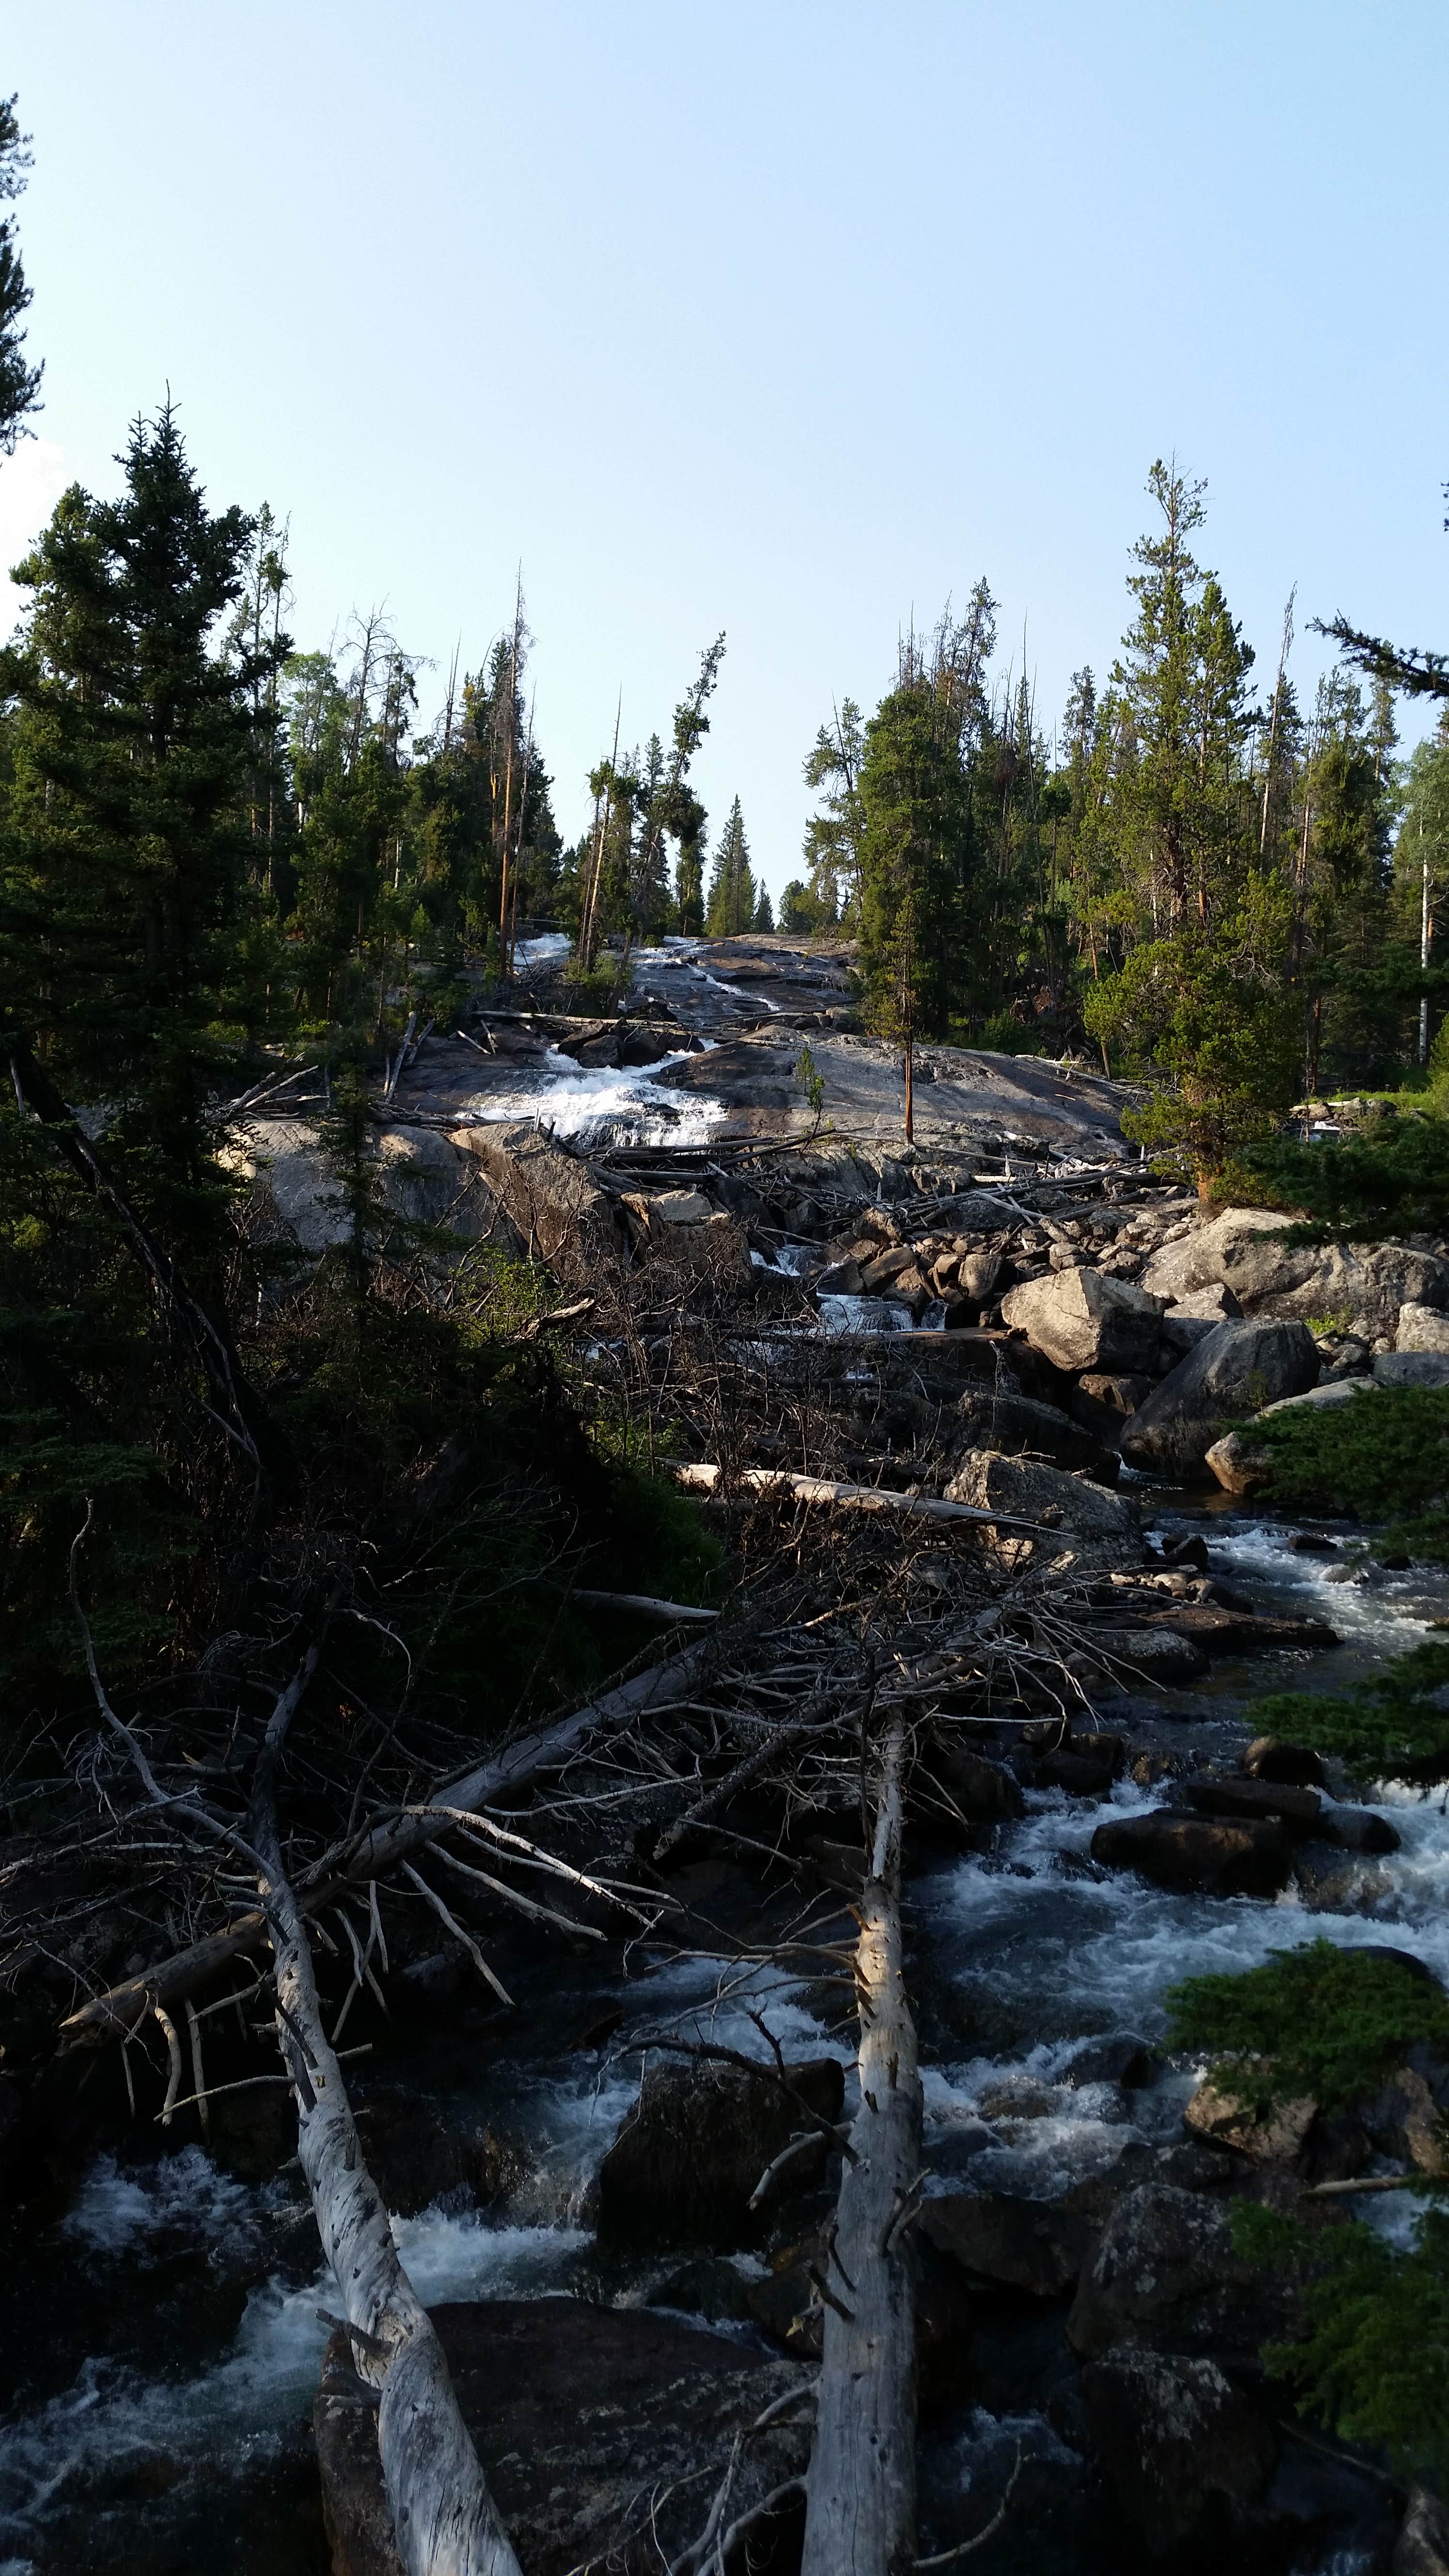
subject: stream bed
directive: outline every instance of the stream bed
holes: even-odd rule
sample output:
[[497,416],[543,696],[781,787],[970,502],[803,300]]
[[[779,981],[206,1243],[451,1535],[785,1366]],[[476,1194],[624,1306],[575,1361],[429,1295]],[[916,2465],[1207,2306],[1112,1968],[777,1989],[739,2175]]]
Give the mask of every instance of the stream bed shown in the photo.
[[[0,2432],[0,2576],[105,2568],[114,2576],[174,2576],[201,2567],[238,2576],[319,2576],[327,2567],[309,2419],[326,2332],[315,2311],[336,2304],[296,2169],[262,2183],[227,2172],[193,2136],[168,2152],[103,2152],[49,2204],[33,2201],[0,2226],[11,2307],[10,2380]],[[1084,2040],[1161,2035],[1165,1988],[1186,1974],[1254,1965],[1271,1949],[1315,1938],[1410,1948],[1449,1983],[1449,1825],[1441,1797],[1386,1791],[1402,1846],[1363,1874],[1350,1912],[1313,1910],[1291,1891],[1274,1902],[1168,1895],[1127,1874],[1095,1875],[1085,1853],[1101,1816],[1157,1803],[1126,1779],[1104,1805],[1052,1791],[1029,1793],[1027,1814],[992,1856],[931,1865],[910,1885],[910,1926],[926,2063],[927,2160],[939,2178],[1050,2199],[1114,2162],[1132,2140],[1175,2138],[1196,2070],[1175,2064],[1140,2089],[1065,2079]],[[577,2294],[624,2305],[654,2298],[680,2258],[600,2258],[589,2225],[589,2184],[638,2086],[630,2033],[669,2020],[764,2054],[739,1994],[721,2002],[724,1960],[650,1965],[611,1987],[556,1961],[539,1967],[514,2016],[495,2016],[474,2046],[449,2049],[446,2075],[400,2069],[454,2118],[490,2121],[523,2151],[513,2186],[481,2210],[458,2190],[395,2225],[405,2263],[425,2300]],[[1412,1643],[1449,1610],[1449,1583],[1422,1572],[1344,1577],[1348,1558],[1294,1553],[1291,1523],[1141,1487],[1159,1536],[1204,1534],[1214,1574],[1265,1607],[1328,1618],[1343,1640],[1336,1654],[1216,1667],[1202,1687],[1103,1707],[1150,1722],[1158,1741],[1222,1755],[1241,1745],[1247,1699],[1275,1686],[1334,1689]],[[1048,2490],[1066,2448],[1043,2413],[977,2407],[932,2456],[926,2479],[997,2493],[1020,2440]],[[813,1998],[767,1971],[769,2021],[794,2054],[851,2053],[820,2024]],[[603,2046],[563,2044],[610,2000],[622,2019]],[[1401,2198],[1374,2202],[1375,2223],[1400,2232],[1414,2223]],[[1054,2565],[1085,2566],[1059,2545]]]

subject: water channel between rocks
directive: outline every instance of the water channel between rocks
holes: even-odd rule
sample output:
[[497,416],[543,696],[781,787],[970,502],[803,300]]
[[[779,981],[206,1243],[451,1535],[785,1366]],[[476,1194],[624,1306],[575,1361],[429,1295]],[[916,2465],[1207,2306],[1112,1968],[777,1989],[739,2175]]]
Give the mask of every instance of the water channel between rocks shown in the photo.
[[[233,2178],[192,2142],[161,2158],[98,2156],[66,2205],[5,2229],[15,2396],[0,2432],[0,2576],[97,2567],[160,2576],[195,2568],[299,2576],[326,2568],[308,2423],[326,2331],[314,2312],[335,2303],[297,2173],[259,2186]],[[1160,2142],[1176,2135],[1194,2070],[1175,2066],[1142,2091],[1056,2080],[1084,2036],[1161,2034],[1163,1989],[1183,1974],[1255,1965],[1271,1948],[1322,1935],[1345,1945],[1393,1939],[1449,1979],[1449,1827],[1440,1798],[1390,1793],[1402,1849],[1377,1865],[1355,1913],[1311,1912],[1291,1893],[1273,1903],[1167,1895],[1129,1876],[1075,1876],[1103,1809],[1044,1791],[992,1857],[934,1866],[911,1884],[914,1972],[926,2045],[927,2157],[940,2176],[1048,2199],[1113,2161],[1133,2136]],[[459,2194],[395,2225],[405,2263],[425,2300],[583,2294],[621,2305],[649,2300],[680,2259],[600,2260],[587,2224],[588,2185],[638,2085],[630,2032],[696,2013],[733,2046],[764,2053],[740,2000],[719,2003],[724,1961],[650,1968],[612,1989],[625,2018],[603,2050],[558,2043],[597,2014],[606,1990],[553,1965],[489,2031],[442,2105],[525,2142],[527,2176],[484,2215]],[[1335,1560],[1292,1554],[1289,1524],[1141,1488],[1161,1531],[1195,1525],[1207,1535],[1214,1570],[1263,1606],[1330,1618],[1343,1640],[1339,1652],[1293,1664],[1293,1685],[1329,1689],[1411,1643],[1447,1607],[1449,1589],[1410,1575],[1334,1584]],[[1151,1703],[1162,1739],[1222,1750],[1240,1740],[1247,1697],[1290,1677],[1283,1657],[1248,1668],[1218,1666],[1205,1687]],[[950,2475],[990,2483],[993,2458],[1023,2438],[1046,2474],[1061,2445],[1043,2418],[977,2412],[952,2449]],[[795,1988],[774,1984],[769,2019],[792,2052],[846,2056]],[[1151,1794],[1119,1781],[1108,1803],[1118,1813],[1154,1803]],[[1407,2227],[1403,2202],[1378,2202],[1380,2224]]]

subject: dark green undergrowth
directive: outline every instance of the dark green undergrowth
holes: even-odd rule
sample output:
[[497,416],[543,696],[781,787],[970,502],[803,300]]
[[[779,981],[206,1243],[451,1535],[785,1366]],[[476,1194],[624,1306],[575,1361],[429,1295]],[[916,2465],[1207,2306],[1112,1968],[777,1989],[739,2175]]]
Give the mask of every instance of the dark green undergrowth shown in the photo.
[[1170,2046],[1212,2052],[1211,2080],[1223,2089],[1254,2100],[1263,2114],[1275,2103],[1309,2096],[1327,2111],[1339,2110],[1375,2091],[1409,2047],[1422,2040],[1449,2046],[1449,1996],[1396,1958],[1371,1950],[1344,1950],[1320,1938],[1302,1947],[1272,1953],[1267,1963],[1250,1971],[1192,1977],[1168,1991]]
[[1329,1696],[1295,1693],[1274,1693],[1252,1702],[1248,1717],[1260,1730],[1282,1736],[1339,1759],[1359,1779],[1394,1778],[1423,1784],[1449,1777],[1449,1707],[1439,1704],[1441,1694],[1449,1694],[1449,1644],[1430,1640],[1394,1659],[1370,1680],[1345,1693]]
[[1387,1523],[1374,1545],[1449,1564],[1449,1389],[1385,1388],[1333,1407],[1295,1407],[1252,1424],[1251,1443],[1270,1461],[1268,1496],[1287,1510],[1355,1513],[1361,1520]]
[[1261,2356],[1268,2374],[1294,2389],[1299,2412],[1344,2440],[1383,2447],[1402,2474],[1424,2478],[1442,2491],[1449,2478],[1449,2211],[1433,2206],[1423,2214],[1415,2244],[1406,2250],[1391,2245],[1369,2225],[1353,2221],[1314,2232],[1260,2204],[1238,2202],[1231,2216],[1236,2251],[1263,2266],[1298,2274],[1306,2329],[1299,2341],[1267,2344]]

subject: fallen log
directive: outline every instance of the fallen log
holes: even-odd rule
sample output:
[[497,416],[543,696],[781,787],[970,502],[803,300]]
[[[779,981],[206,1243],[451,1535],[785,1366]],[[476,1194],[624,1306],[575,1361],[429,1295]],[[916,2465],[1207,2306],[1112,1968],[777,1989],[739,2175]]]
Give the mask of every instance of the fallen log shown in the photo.
[[887,1730],[869,1871],[860,1899],[855,1973],[860,2023],[858,2070],[861,2095],[824,2270],[816,2277],[824,2306],[822,2363],[810,2468],[802,2576],[895,2576],[914,2565],[916,2525],[916,2394],[914,2268],[909,2235],[921,2173],[922,2100],[915,2031],[903,1977],[900,1895],[906,1727],[896,1719]]
[[[935,1497],[902,1493],[886,1488],[860,1486],[781,1470],[747,1468],[736,1471],[727,1481],[744,1489],[813,1504],[825,1504],[871,1512],[887,1511],[929,1520],[999,1527],[1061,1539],[1061,1532],[1003,1512],[959,1504]],[[723,1470],[715,1463],[663,1461],[663,1465],[686,1489],[713,1493],[719,1485]]]
[[720,1616],[715,1610],[680,1604],[652,1596],[576,1587],[569,1596],[572,1602],[614,1609],[665,1625],[711,1625]]
[[283,1861],[276,1801],[276,1773],[287,1732],[315,1656],[279,1696],[267,1727],[254,1784],[250,1839],[262,1867],[258,1888],[273,1954],[278,2044],[297,2102],[299,2151],[325,2253],[342,2294],[356,2374],[379,2391],[378,2444],[398,2552],[408,2576],[521,2576],[520,2566],[491,2497],[434,2328],[399,2258],[385,2204],[367,2171],[341,2071],[323,2022],[303,1913]]
[[[315,1915],[349,1885],[377,1879],[410,1854],[454,1827],[458,1810],[475,1808],[526,1782],[536,1771],[568,1755],[592,1731],[612,1732],[692,1680],[709,1652],[703,1639],[561,1719],[520,1738],[460,1778],[441,1786],[426,1803],[378,1824],[356,1843],[342,1863],[323,1863],[298,1883],[297,1898],[304,1916]],[[263,1911],[250,1910],[225,1931],[212,1934],[86,2002],[60,2025],[59,2047],[92,2046],[126,2035],[143,2009],[183,2002],[228,1962],[261,1946],[267,1934]]]

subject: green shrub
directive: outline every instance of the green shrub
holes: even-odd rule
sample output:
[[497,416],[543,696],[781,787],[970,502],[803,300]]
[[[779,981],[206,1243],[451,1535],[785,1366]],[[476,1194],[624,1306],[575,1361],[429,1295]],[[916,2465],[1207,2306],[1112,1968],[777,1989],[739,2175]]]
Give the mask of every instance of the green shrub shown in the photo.
[[1261,2356],[1268,2373],[1297,2390],[1299,2410],[1344,2440],[1384,2446],[1403,2475],[1423,2476],[1441,2488],[1449,2474],[1449,2211],[1427,2209],[1413,2247],[1397,2249],[1366,2224],[1354,2221],[1314,2233],[1264,2206],[1242,2202],[1232,2212],[1235,2249],[1250,2260],[1299,2273],[1306,2331],[1298,2341],[1266,2345]]
[[1256,2101],[1262,2114],[1274,2103],[1309,2096],[1327,2110],[1341,2109],[1375,2091],[1415,2041],[1430,2040],[1449,2046],[1449,2000],[1436,1985],[1398,1960],[1372,1950],[1344,1950],[1321,1938],[1301,1948],[1273,1953],[1263,1966],[1242,1973],[1206,1975],[1186,1980],[1168,1991],[1169,2044],[1213,2052],[1211,2080],[1222,2089]]
[[1449,1708],[1437,1704],[1437,1695],[1449,1689],[1449,1643],[1427,1641],[1390,1662],[1372,1680],[1347,1693],[1331,1696],[1290,1693],[1269,1694],[1253,1703],[1248,1714],[1255,1725],[1338,1758],[1359,1778],[1384,1777],[1426,1782],[1449,1777]]
[[1251,1444],[1271,1462],[1268,1490],[1274,1503],[1290,1509],[1354,1512],[1366,1520],[1386,1520],[1392,1525],[1377,1543],[1449,1563],[1449,1391],[1407,1387],[1376,1390],[1337,1406],[1296,1406],[1253,1425]]
[[1291,1231],[1289,1241],[1319,1240],[1330,1234],[1370,1240],[1420,1229],[1440,1230],[1449,1225],[1449,1116],[1412,1114],[1402,1119],[1389,1107],[1359,1134],[1314,1145],[1282,1136],[1244,1150],[1231,1170],[1231,1196],[1302,1213],[1306,1224]]

